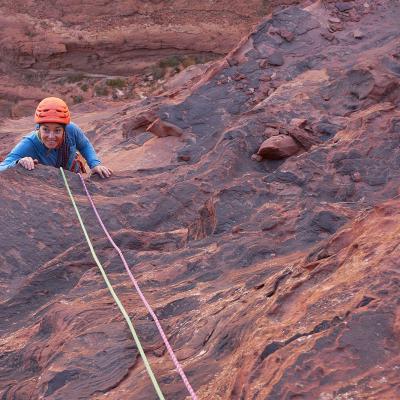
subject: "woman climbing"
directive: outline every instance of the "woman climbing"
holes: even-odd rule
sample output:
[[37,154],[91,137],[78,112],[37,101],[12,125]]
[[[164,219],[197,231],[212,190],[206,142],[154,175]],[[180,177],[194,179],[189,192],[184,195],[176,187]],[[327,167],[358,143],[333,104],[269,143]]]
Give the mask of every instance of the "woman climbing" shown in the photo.
[[103,178],[111,177],[112,171],[101,164],[92,145],[81,129],[75,124],[71,122],[70,113],[67,104],[61,99],[54,97],[49,97],[42,100],[37,107],[35,115],[36,130],[32,132],[21,140],[0,164],[0,171],[14,166],[18,164],[28,170],[33,170],[36,164],[50,165],[58,168],[62,167],[67,170],[75,172],[85,172],[84,165],[77,152],[84,157],[92,173],[97,173]]

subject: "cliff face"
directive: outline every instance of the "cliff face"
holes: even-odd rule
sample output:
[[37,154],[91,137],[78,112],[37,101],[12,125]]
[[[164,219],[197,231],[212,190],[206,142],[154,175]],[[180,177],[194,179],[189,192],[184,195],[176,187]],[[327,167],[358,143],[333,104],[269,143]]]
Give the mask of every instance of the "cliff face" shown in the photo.
[[[180,88],[155,97],[123,105],[102,103],[82,104],[73,108],[74,120],[86,130],[104,162],[115,170],[114,176],[104,182],[92,177],[87,183],[100,212],[165,329],[174,349],[200,399],[394,399],[400,397],[399,222],[400,90],[399,3],[391,1],[364,1],[317,2],[306,8],[290,7],[269,17],[224,58]],[[0,289],[0,393],[3,399],[152,399],[156,396],[121,315],[117,311],[89,253],[58,171],[41,165],[33,173],[17,168],[1,173]],[[77,176],[67,174],[94,245],[134,323],[167,399],[187,399],[185,388],[175,372],[154,324],[131,286],[118,257],[98,227]],[[20,137],[30,118],[1,124],[0,146],[3,153]],[[274,159],[289,149],[293,150],[291,157]]]
[[[72,0],[67,3],[57,0],[49,5],[48,1],[6,1],[0,5],[0,22],[2,26],[2,35],[0,39],[0,72],[2,76],[0,84],[0,94],[3,99],[1,115],[18,117],[28,115],[27,111],[34,103],[50,93],[58,93],[76,103],[97,96],[111,95],[111,88],[98,85],[100,78],[129,78],[147,68],[157,77],[163,77],[165,68],[201,63],[223,56],[240,40],[261,17],[279,5],[292,4],[299,1],[270,1],[252,0],[247,2],[222,0],[215,2],[200,2],[192,0],[157,1],[128,0],[110,1],[98,0],[85,2]],[[136,77],[130,82],[126,81],[120,97],[136,97],[131,88],[138,84]],[[25,90],[15,90],[16,86]]]
[[110,1],[98,0],[86,2],[72,0],[67,3],[55,0],[50,8],[47,1],[5,1],[0,9],[5,32],[2,44],[3,48],[14,55],[14,59],[1,60],[13,67],[47,69],[70,68],[81,71],[113,74],[128,73],[139,70],[153,62],[169,55],[212,53],[220,55],[226,54],[260,18],[278,6],[296,3],[296,1],[270,1],[252,0],[247,2],[222,0],[207,2],[199,2],[192,0],[154,1],[128,0]]

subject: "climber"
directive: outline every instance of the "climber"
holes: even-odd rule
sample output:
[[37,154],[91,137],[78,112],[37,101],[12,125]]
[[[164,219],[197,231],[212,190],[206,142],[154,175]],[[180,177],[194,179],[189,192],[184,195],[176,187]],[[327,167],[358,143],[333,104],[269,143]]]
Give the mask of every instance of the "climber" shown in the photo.
[[[80,155],[85,159],[92,173],[100,175],[103,178],[111,177],[112,171],[101,164],[92,145],[81,129],[75,124],[71,122],[70,113],[67,104],[61,99],[54,97],[49,97],[42,100],[37,107],[35,114],[34,120],[36,124],[36,129],[21,140],[0,164],[0,171],[7,169],[16,165],[20,165],[27,170],[33,170],[37,164],[50,165],[58,168],[62,167],[73,172],[86,172]],[[80,154],[76,154],[78,150]]]

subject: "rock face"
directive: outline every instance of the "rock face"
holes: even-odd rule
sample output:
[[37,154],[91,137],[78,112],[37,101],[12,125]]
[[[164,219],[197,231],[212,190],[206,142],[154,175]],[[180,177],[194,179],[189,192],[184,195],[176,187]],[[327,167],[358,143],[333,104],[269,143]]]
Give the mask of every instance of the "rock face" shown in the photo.
[[[350,1],[351,9],[341,12],[334,1],[317,2],[307,8],[291,7],[266,19],[223,60],[213,64],[201,77],[173,93],[125,105],[83,104],[73,108],[73,119],[86,130],[103,160],[116,172],[110,180],[88,179],[88,187],[115,241],[121,246],[135,276],[157,314],[199,399],[313,399],[397,399],[400,395],[399,229],[400,215],[399,184],[400,91],[399,4],[390,0],[373,2]],[[2,172],[0,178],[0,358],[0,394],[2,399],[155,399],[154,392],[122,317],[118,312],[89,253],[57,169],[40,166],[33,173],[17,168]],[[123,266],[96,223],[76,175],[67,174],[97,252],[134,323],[167,400],[189,398],[168,357],[154,324],[127,279]],[[304,150],[283,160],[252,161],[251,156],[267,138],[276,133],[291,135],[300,143]],[[5,154],[31,121],[4,121],[0,128],[0,153]],[[183,130],[181,137],[156,137],[140,141],[147,126],[158,118]],[[261,63],[277,50],[286,62],[281,66]],[[340,30],[331,29],[329,18],[340,18]],[[291,42],[283,38],[276,30],[294,33]],[[354,38],[353,31],[362,27],[364,38]],[[333,40],[326,40],[326,31],[334,35]]]
[[[3,30],[0,39],[0,96],[3,100],[0,115],[18,117],[27,115],[21,101],[39,101],[47,95],[68,96],[71,102],[78,103],[96,96],[109,96],[131,98],[137,96],[137,78],[130,79],[147,68],[152,77],[162,77],[168,68],[173,69],[182,64],[187,65],[202,63],[226,55],[260,18],[278,7],[299,2],[299,0],[273,1],[253,0],[245,2],[237,0],[224,0],[201,2],[194,0],[168,0],[154,1],[132,0],[98,0],[86,2],[71,0],[66,3],[60,0],[53,1],[50,7],[48,1],[3,0],[0,5],[0,22]],[[120,93],[107,85],[106,78],[115,79],[126,79],[124,91]]]

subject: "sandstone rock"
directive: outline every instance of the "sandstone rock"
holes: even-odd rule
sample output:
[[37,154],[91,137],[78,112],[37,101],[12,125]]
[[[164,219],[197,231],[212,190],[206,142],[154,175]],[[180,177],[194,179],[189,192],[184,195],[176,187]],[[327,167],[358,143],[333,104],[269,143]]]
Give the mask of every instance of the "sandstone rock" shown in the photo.
[[295,118],[290,121],[290,125],[291,125],[298,128],[303,128],[305,127],[307,123],[307,119],[301,118]]
[[336,4],[335,2],[335,6],[340,12],[344,12],[352,9],[354,6],[353,4],[346,2],[337,2]]
[[264,135],[268,137],[275,136],[279,135],[279,129],[272,127],[267,127],[264,132]]
[[270,218],[263,221],[262,220],[261,226],[261,230],[264,231],[269,231],[276,227],[279,223],[279,220],[274,218]]
[[362,178],[361,174],[358,171],[354,172],[351,176],[352,180],[355,182],[359,182],[363,179]]
[[293,32],[284,29],[280,29],[279,31],[279,35],[283,38],[288,42],[290,42],[294,40],[295,36]]
[[271,159],[280,159],[289,157],[297,153],[300,149],[300,147],[297,143],[291,136],[285,135],[277,135],[269,138],[263,142],[258,151],[257,154],[264,158]]
[[286,133],[292,137],[299,143],[307,150],[308,150],[314,145],[316,145],[320,143],[320,139],[314,134],[304,129],[295,126],[291,127],[291,126],[286,129]]
[[321,31],[321,36],[325,38],[325,39],[329,41],[333,41],[335,39],[335,35],[332,33],[327,31],[323,31],[322,33]]
[[180,137],[183,134],[183,130],[177,126],[171,123],[164,121],[163,121],[159,118],[157,118],[154,122],[149,125],[146,129],[147,132],[150,132],[159,137],[174,136]]
[[131,135],[132,131],[136,130],[136,129],[148,126],[157,119],[156,108],[152,109],[147,109],[140,112],[132,118],[128,119],[124,122],[122,127],[123,129],[123,137],[127,137]]
[[255,161],[259,162],[262,161],[263,157],[261,155],[257,154],[253,154],[251,157],[252,160]]
[[189,161],[191,160],[191,156],[187,154],[180,154],[182,155],[178,155],[178,160],[181,161]]
[[[262,75],[259,79],[263,82],[268,82],[272,80],[271,75],[264,75],[266,74]],[[261,64],[260,62],[260,68],[264,68]],[[266,61],[266,60],[261,61],[264,62],[268,63]]]
[[245,79],[246,77],[245,75],[240,73],[236,73],[232,78],[233,80],[238,81]]
[[284,59],[282,53],[275,51],[274,53],[267,57],[267,60],[270,65],[277,66],[282,66],[284,63]]
[[143,132],[143,133],[134,138],[134,143],[140,146],[141,146],[147,142],[149,140],[153,138],[153,136],[152,134],[147,132]]
[[336,17],[329,17],[328,20],[329,22],[336,23],[341,23],[341,19],[340,19]]
[[37,101],[33,100],[23,100],[18,102],[12,107],[11,112],[11,116],[14,118],[20,118],[24,116],[31,115],[36,108],[37,104]]
[[359,29],[355,29],[357,30],[353,31],[353,37],[357,39],[362,39],[364,37],[364,33]]
[[[379,0],[359,24],[345,22],[338,46],[329,46],[314,27],[316,21],[325,21],[326,9],[334,7],[334,1],[314,2],[311,8],[288,7],[265,19],[251,35],[254,42],[279,43],[266,33],[267,24],[295,31],[296,43],[277,45],[287,61],[273,79],[279,89],[256,109],[248,104],[245,93],[233,83],[217,86],[217,80],[241,71],[254,89],[265,70],[258,70],[258,54],[247,50],[237,69],[223,64],[172,97],[162,96],[118,103],[102,99],[72,107],[73,118],[88,134],[103,161],[115,171],[109,180],[85,179],[112,238],[120,245],[142,290],[158,317],[200,399],[340,399],[398,399],[399,319],[398,243],[400,219],[399,174],[400,94],[398,88],[399,66],[399,9],[395,1]],[[32,172],[19,167],[0,172],[0,398],[62,400],[106,398],[112,400],[153,399],[156,395],[122,316],[118,312],[85,243],[58,169],[40,165]],[[187,395],[147,310],[140,304],[117,254],[105,238],[83,194],[79,176],[65,172],[97,251],[132,320],[167,399],[184,399]],[[311,150],[283,160],[255,163],[249,158],[255,147],[262,142],[267,126],[305,140],[302,146],[326,132],[325,140],[337,133],[336,140],[314,145]],[[146,110],[159,106],[155,115],[178,124],[192,140],[186,144],[178,137],[147,141],[142,147],[132,144],[141,130],[128,139],[121,137],[121,126]],[[0,125],[0,158],[21,138],[32,124],[32,116],[18,121],[4,119]],[[303,128],[289,123],[295,114],[309,120]],[[366,34],[361,44],[351,36],[358,25]],[[183,149],[193,156],[188,164],[176,162]],[[103,0],[95,12],[102,13],[117,5]],[[58,8],[36,0],[37,13],[46,8],[56,13]],[[89,7],[94,2],[70,1],[68,7]],[[164,8],[168,2],[156,0],[139,4]],[[128,15],[138,3],[127,0],[125,11]],[[8,7],[24,6],[28,2],[6,1]],[[73,15],[84,24],[87,13]],[[24,89],[14,84],[9,93]],[[362,177],[360,184],[354,181],[358,171]],[[196,2],[197,8],[212,2]],[[117,24],[131,21],[117,18]],[[271,229],[272,220],[280,221]]]

